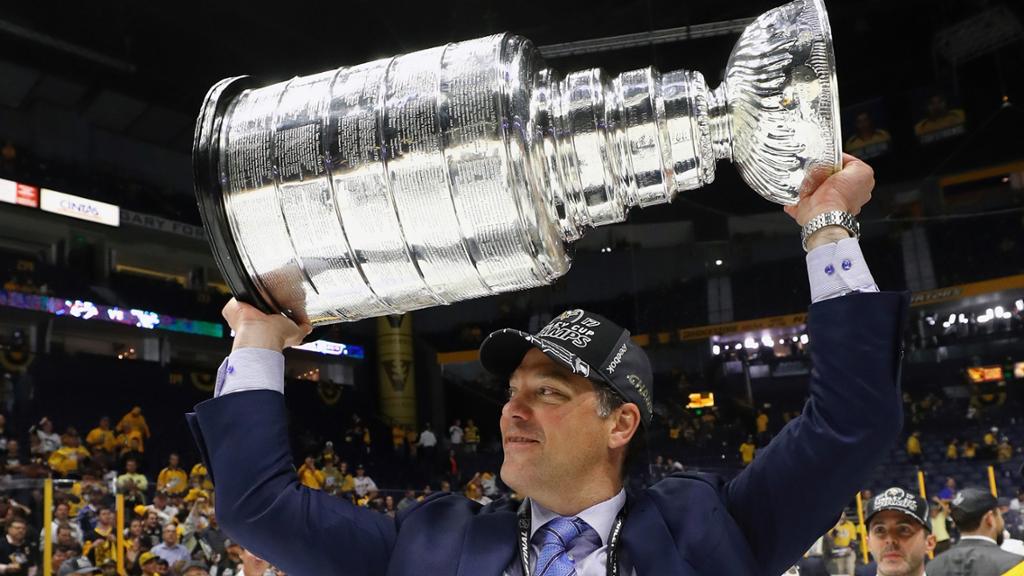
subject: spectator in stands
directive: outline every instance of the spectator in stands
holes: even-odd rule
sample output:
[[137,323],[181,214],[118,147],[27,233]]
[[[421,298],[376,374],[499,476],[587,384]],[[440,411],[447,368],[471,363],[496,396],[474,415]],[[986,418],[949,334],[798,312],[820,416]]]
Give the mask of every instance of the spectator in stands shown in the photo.
[[22,475],[27,463],[21,454],[19,445],[17,440],[12,438],[7,441],[6,448],[6,452],[4,462],[4,467],[8,473],[15,475]]
[[1012,510],[1024,513],[1024,487],[1018,488],[1017,498],[1011,501],[1010,506],[1011,510]]
[[24,576],[34,573],[37,562],[38,552],[27,535],[28,526],[25,519],[15,516],[7,521],[5,538],[0,538],[0,572],[6,575]]
[[1003,497],[998,498],[999,511],[1003,517],[1005,527],[1004,528],[1009,537],[1016,540],[1020,540],[1024,539],[1024,518],[1019,509],[1014,511],[1011,507],[1011,499]]
[[998,463],[1005,463],[1011,460],[1014,456],[1014,449],[1007,436],[1003,436],[1000,443],[997,447],[996,453]]
[[144,494],[148,489],[148,480],[144,475],[138,472],[138,461],[134,458],[128,458],[125,462],[124,468],[125,472],[117,477],[116,482],[116,486],[119,492],[125,494],[127,498],[131,498],[135,504],[146,504]]
[[1004,536],[1004,521],[999,509],[997,499],[985,490],[970,488],[965,488],[956,495],[951,504],[951,515],[961,534],[960,540],[948,550],[934,559],[928,566],[929,576],[980,576],[1001,575],[1024,562],[1024,557],[1000,549]]
[[151,548],[159,543],[162,539],[162,532],[161,513],[156,510],[151,509],[151,507],[146,507],[143,525],[143,539],[146,549]]
[[116,436],[114,432],[111,428],[109,417],[105,416],[100,419],[98,426],[92,429],[86,436],[86,443],[94,459],[103,463],[104,466],[110,467],[113,463],[117,446]]
[[129,435],[122,434],[118,436],[118,454],[123,467],[125,462],[129,459],[135,459],[139,468],[143,468],[145,464],[144,455],[142,448],[142,440],[141,435],[138,431],[134,431]]
[[[83,540],[83,533],[79,524],[70,518],[70,508],[67,502],[60,501],[54,504],[53,519],[50,526],[51,534],[51,538],[54,542],[58,541],[58,530],[62,527],[67,527],[71,536],[75,542],[81,544]],[[45,532],[41,530],[40,535],[40,548],[42,548],[42,544]]]
[[[51,544],[56,547],[72,548],[81,546],[81,542],[76,539],[72,530],[76,526],[71,522],[64,522],[56,529],[56,535]],[[44,549],[44,544],[41,540],[40,545],[40,549]]]
[[359,465],[356,470],[356,474],[354,480],[354,490],[356,495],[361,498],[369,496],[371,499],[378,492],[378,488],[375,482],[366,474],[363,465]]
[[109,506],[99,506],[96,518],[96,523],[92,530],[84,534],[83,555],[89,558],[93,564],[97,565],[106,559],[116,556],[116,532],[114,524],[115,518],[114,512]]
[[212,576],[241,576],[242,556],[243,548],[237,543],[230,539],[226,539],[224,543],[224,552],[216,556],[210,571]]
[[476,453],[480,440],[479,430],[472,419],[467,419],[467,423],[464,432],[465,450],[470,453]]
[[999,427],[992,427],[983,437],[980,449],[980,457],[985,460],[995,460],[997,456]]
[[958,459],[959,452],[958,449],[958,438],[952,438],[948,443],[946,449],[946,459],[950,461],[954,461]]
[[157,491],[154,495],[152,504],[147,507],[147,511],[156,512],[161,526],[165,525],[173,521],[180,510],[169,503],[167,494],[161,491]]
[[854,548],[857,538],[856,527],[844,511],[836,525],[828,534],[832,544],[831,549],[831,555],[833,563],[838,569],[838,574],[853,575],[856,559]]
[[323,467],[321,471],[324,479],[323,486],[323,490],[330,494],[335,495],[339,493],[341,485],[344,479],[336,465],[333,459],[325,459]]
[[[122,444],[129,445],[132,449],[140,452],[144,452],[145,440],[151,437],[150,430],[143,414],[141,406],[134,406],[128,413],[123,416],[116,427],[116,429],[123,437]],[[131,438],[140,438],[137,446],[132,443]]]
[[431,424],[428,422],[419,436],[418,447],[421,453],[420,464],[423,470],[428,476],[432,474],[434,464],[437,458],[436,454],[437,440],[435,433],[432,430]]
[[75,428],[69,428],[62,438],[62,445],[56,450],[51,453],[48,459],[48,465],[59,477],[66,477],[77,474],[86,461],[90,458],[90,452],[80,445],[80,439]]
[[163,527],[162,534],[162,541],[159,545],[152,547],[152,553],[164,560],[169,564],[174,573],[180,573],[181,568],[190,560],[189,550],[179,543],[179,535],[177,526],[172,523],[170,523]]
[[204,464],[200,461],[193,466],[189,473],[189,487],[198,487],[208,492],[214,489],[212,482],[209,477],[208,472]]
[[464,431],[461,425],[461,419],[455,419],[453,423],[448,429],[450,446],[457,451],[461,448],[463,441]]
[[929,508],[929,523],[931,532],[935,537],[936,542],[935,547],[935,554],[940,554],[950,548],[952,541],[950,533],[950,525],[948,501],[935,497],[932,504]]
[[165,493],[169,496],[182,496],[188,491],[188,478],[186,473],[179,465],[179,457],[177,453],[171,453],[168,458],[168,465],[159,473],[157,481],[157,490]]
[[747,466],[754,461],[756,451],[756,447],[754,443],[754,436],[748,436],[745,442],[740,445],[739,449],[742,465]]
[[968,460],[975,460],[977,453],[977,445],[972,441],[968,440],[963,443],[961,458]]
[[957,490],[957,481],[952,477],[947,477],[943,489],[938,493],[937,497],[941,500],[947,502],[951,501],[955,497]]
[[45,458],[51,453],[60,448],[61,444],[61,439],[59,435],[54,432],[54,426],[52,421],[47,417],[43,417],[38,424],[30,429],[38,443],[35,446],[33,453]]
[[138,563],[142,576],[160,576],[160,574],[157,563],[160,558],[152,551],[146,551],[139,556]]
[[766,446],[770,440],[770,435],[768,434],[769,418],[768,414],[763,410],[758,410],[755,422],[758,444],[760,446]]
[[915,429],[908,439],[906,445],[906,449],[910,462],[916,464],[920,464],[922,459],[922,449],[920,439],[921,432]]
[[417,498],[414,490],[410,489],[405,491],[403,498],[399,501],[397,505],[397,509],[399,512],[412,505],[417,502]]
[[100,508],[104,506],[104,493],[100,488],[86,484],[83,480],[81,491],[82,497],[84,504],[79,510],[77,516],[77,520],[81,527],[84,536],[90,534],[96,525]]
[[[925,572],[925,558],[935,547],[935,538],[929,531],[927,502],[912,493],[896,487],[886,490],[867,503],[867,514],[866,518],[868,547],[877,564],[877,576],[923,576]],[[930,575],[932,570],[930,565],[928,571]]]
[[353,475],[348,470],[348,462],[342,461],[339,466],[338,471],[340,479],[338,490],[339,494],[345,497],[354,493],[355,489],[355,481]]
[[312,455],[307,455],[303,463],[297,471],[300,483],[313,489],[319,490],[323,489],[325,478],[324,473],[317,469],[315,462],[315,457]]

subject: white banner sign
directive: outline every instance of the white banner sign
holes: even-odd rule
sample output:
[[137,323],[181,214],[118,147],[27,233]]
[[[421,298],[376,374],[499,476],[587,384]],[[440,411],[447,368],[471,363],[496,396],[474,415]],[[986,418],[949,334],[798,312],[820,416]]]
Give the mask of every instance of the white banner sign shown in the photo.
[[110,226],[119,227],[120,215],[118,206],[94,200],[63,193],[53,190],[43,188],[40,206],[42,210],[70,217],[94,222]]
[[120,213],[120,219],[122,224],[135,226],[163,232],[170,233],[199,240],[206,241],[206,236],[202,226],[193,225],[178,221],[163,218],[155,215],[131,211],[121,208]]
[[15,204],[17,199],[17,183],[13,181],[2,179],[0,179],[0,202]]

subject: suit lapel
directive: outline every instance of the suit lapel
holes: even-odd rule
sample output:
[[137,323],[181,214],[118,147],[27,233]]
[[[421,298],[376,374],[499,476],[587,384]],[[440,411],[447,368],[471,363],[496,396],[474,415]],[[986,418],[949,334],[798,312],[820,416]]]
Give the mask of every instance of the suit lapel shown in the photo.
[[680,557],[677,545],[658,511],[649,498],[642,495],[636,498],[630,497],[628,501],[629,507],[622,533],[622,543],[638,576],[658,576],[662,575],[697,576],[698,572]]
[[469,524],[463,546],[462,553],[457,572],[458,576],[501,576],[506,567],[512,562],[516,547],[517,535],[516,531],[517,521],[515,512],[510,510],[476,515]]

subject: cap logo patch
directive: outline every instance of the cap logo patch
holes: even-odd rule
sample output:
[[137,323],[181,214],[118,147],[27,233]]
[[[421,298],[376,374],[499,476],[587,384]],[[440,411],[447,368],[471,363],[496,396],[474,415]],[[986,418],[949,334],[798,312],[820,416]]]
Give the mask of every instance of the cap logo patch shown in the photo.
[[649,391],[640,378],[632,373],[626,376],[627,381],[634,387],[643,399],[646,407],[649,414],[653,414],[653,406]]
[[608,366],[607,371],[610,374],[614,373],[615,370],[620,363],[623,357],[627,350],[627,345],[625,342],[618,351]]
[[564,348],[550,341],[538,338],[531,335],[527,335],[526,340],[534,345],[545,354],[555,356],[564,363],[570,365],[574,373],[589,379],[590,373],[590,365],[575,355]]
[[585,348],[592,340],[595,333],[593,329],[601,325],[600,321],[587,317],[583,318],[584,310],[571,310],[562,314],[542,329],[537,336],[569,343],[578,348]]
[[903,489],[897,488],[890,488],[883,494],[875,498],[874,505],[875,509],[886,507],[895,507],[913,510],[917,510],[917,504],[913,495],[908,495]]

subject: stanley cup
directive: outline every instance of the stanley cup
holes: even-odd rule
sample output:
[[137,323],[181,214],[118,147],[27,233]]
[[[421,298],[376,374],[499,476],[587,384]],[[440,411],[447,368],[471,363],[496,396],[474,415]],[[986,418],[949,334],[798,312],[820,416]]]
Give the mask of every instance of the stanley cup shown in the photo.
[[197,122],[193,155],[197,197],[218,265],[236,296],[263,309],[317,325],[391,314],[552,283],[571,267],[567,246],[592,227],[625,221],[629,209],[671,202],[677,194],[713,182],[717,160],[731,160],[747,184],[763,197],[781,204],[796,204],[801,192],[841,166],[837,91],[830,29],[822,0],[797,0],[762,15],[747,28],[733,49],[723,83],[711,91],[698,71],[643,68],[611,77],[598,68],[562,75],[548,68],[528,39],[506,34],[466,41],[259,87],[248,77],[225,78],[209,91]]

